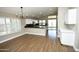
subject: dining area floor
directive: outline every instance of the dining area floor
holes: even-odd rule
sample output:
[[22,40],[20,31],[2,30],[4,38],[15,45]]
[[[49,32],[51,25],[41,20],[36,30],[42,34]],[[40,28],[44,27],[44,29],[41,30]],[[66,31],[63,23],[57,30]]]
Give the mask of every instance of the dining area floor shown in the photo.
[[11,40],[7,41],[3,43],[0,43],[0,52],[72,52],[75,50],[71,47],[61,45],[60,40],[58,39],[54,41],[53,38],[51,40],[49,37],[45,36],[33,35],[29,34],[25,34],[25,35],[15,38]]

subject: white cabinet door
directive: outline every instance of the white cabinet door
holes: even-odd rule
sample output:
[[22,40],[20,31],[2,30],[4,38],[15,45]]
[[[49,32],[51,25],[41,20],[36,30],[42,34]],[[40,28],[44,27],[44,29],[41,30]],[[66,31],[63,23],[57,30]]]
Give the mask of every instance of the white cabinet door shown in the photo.
[[75,37],[74,33],[69,32],[71,33],[66,32],[65,33],[61,33],[61,39],[60,37],[61,43],[62,44],[72,46],[73,46],[74,41]]
[[68,20],[67,18],[65,23],[68,24],[76,24],[76,19],[77,17],[76,16],[77,12],[76,14],[77,10],[75,9],[68,9]]

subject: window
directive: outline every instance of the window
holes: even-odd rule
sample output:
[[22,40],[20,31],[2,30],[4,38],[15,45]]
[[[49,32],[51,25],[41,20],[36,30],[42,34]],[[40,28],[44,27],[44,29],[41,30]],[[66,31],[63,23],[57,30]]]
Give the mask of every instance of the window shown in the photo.
[[48,27],[56,27],[56,19],[50,19],[52,20],[48,20]]
[[12,28],[13,32],[17,32],[17,24],[18,24],[16,19],[12,19]]
[[39,25],[45,25],[46,21],[44,20],[39,20]]
[[11,29],[11,22],[10,18],[6,18],[6,27],[7,33],[11,33],[12,32]]
[[5,32],[6,31],[5,22],[5,17],[0,17],[0,32]]
[[17,33],[19,31],[21,31],[21,21],[18,19],[16,19],[16,26],[17,30],[16,28]]
[[13,18],[11,20],[11,31],[16,32],[21,31],[21,21],[19,19]]
[[0,35],[8,34],[17,32],[21,31],[21,21],[19,19],[15,18],[4,17],[0,17],[0,32],[1,34]]

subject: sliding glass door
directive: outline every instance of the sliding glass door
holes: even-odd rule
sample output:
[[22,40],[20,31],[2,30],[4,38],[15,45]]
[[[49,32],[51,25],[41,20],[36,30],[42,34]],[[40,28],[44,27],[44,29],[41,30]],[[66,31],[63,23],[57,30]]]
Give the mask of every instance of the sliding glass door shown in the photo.
[[56,19],[51,19],[49,20],[48,21],[48,29],[56,29]]

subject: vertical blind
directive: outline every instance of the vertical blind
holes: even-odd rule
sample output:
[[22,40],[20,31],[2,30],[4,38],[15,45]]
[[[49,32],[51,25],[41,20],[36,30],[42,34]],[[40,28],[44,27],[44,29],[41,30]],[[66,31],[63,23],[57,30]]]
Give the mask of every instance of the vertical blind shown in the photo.
[[21,31],[21,23],[20,19],[16,18],[3,17],[0,17],[0,36],[2,34],[6,34],[13,33]]

